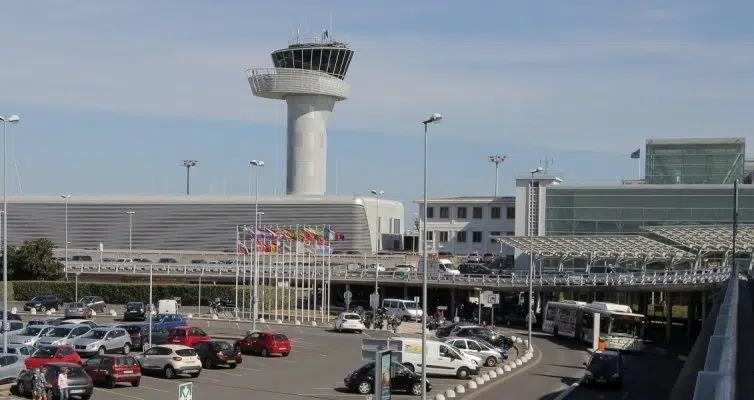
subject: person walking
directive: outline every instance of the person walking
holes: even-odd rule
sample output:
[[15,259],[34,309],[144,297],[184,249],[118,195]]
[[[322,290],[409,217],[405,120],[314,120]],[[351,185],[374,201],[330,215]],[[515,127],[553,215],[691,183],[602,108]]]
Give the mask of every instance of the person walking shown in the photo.
[[58,375],[57,380],[58,387],[60,392],[60,400],[69,400],[68,376],[68,369],[65,367],[63,367]]
[[33,373],[32,380],[32,392],[34,400],[46,400],[46,380],[44,374],[42,374],[40,368],[36,368]]

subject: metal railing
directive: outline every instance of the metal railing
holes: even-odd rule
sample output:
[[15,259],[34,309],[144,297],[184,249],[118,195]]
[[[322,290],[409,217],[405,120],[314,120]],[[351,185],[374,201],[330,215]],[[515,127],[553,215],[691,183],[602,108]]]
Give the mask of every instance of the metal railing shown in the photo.
[[739,285],[739,278],[737,268],[734,274],[730,275],[725,291],[724,297],[716,319],[714,331],[709,341],[705,362],[704,369],[698,373],[693,400],[736,400],[736,375]]
[[[693,285],[722,284],[730,275],[730,271],[727,267],[714,269],[696,270],[645,271],[628,273],[593,274],[576,272],[564,273],[546,273],[534,275],[532,284],[538,287],[590,286],[630,286]],[[184,277],[188,279],[202,277],[235,278],[245,266],[227,265],[180,265],[158,264],[106,263],[69,263],[66,272],[71,273],[102,275],[147,275],[151,273],[156,276]],[[422,284],[422,275],[398,271],[378,271],[363,269],[351,270],[334,266],[328,271],[320,265],[310,267],[280,266],[260,265],[260,277],[266,280],[289,280],[313,275],[324,280],[347,283],[373,283],[377,272],[379,280],[386,283]],[[461,286],[495,288],[525,288],[529,282],[529,274],[524,272],[512,272],[496,275],[445,275],[433,273],[427,277],[432,286]]]

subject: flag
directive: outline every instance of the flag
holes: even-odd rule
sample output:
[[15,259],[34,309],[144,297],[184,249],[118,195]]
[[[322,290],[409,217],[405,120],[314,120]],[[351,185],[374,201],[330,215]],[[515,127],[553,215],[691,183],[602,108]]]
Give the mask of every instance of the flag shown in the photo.
[[630,158],[633,159],[640,159],[641,155],[641,149],[637,149],[637,150],[632,153],[631,152]]
[[326,241],[331,241],[335,240],[335,232],[328,226],[327,226],[324,231],[324,237]]

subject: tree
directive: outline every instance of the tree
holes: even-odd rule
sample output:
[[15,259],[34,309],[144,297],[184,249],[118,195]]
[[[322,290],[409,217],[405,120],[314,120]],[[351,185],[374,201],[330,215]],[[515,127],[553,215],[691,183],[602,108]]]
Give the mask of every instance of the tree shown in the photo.
[[10,280],[55,280],[61,277],[63,269],[63,265],[54,258],[53,253],[55,246],[51,240],[45,238],[41,238],[36,240],[26,241],[21,246],[8,246],[8,275]]

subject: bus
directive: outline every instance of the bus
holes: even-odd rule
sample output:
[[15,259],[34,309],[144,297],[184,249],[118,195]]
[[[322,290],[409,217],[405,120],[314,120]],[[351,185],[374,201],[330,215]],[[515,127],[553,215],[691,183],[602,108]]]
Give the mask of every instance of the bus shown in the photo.
[[630,351],[641,351],[645,349],[645,343],[643,339],[645,324],[645,316],[633,313],[629,306],[614,303],[598,302],[589,303],[572,301],[565,301],[561,302],[549,302],[546,307],[542,330],[555,336],[562,336],[577,339],[589,344],[593,341],[594,314],[600,314],[600,338],[604,340],[606,349]]

